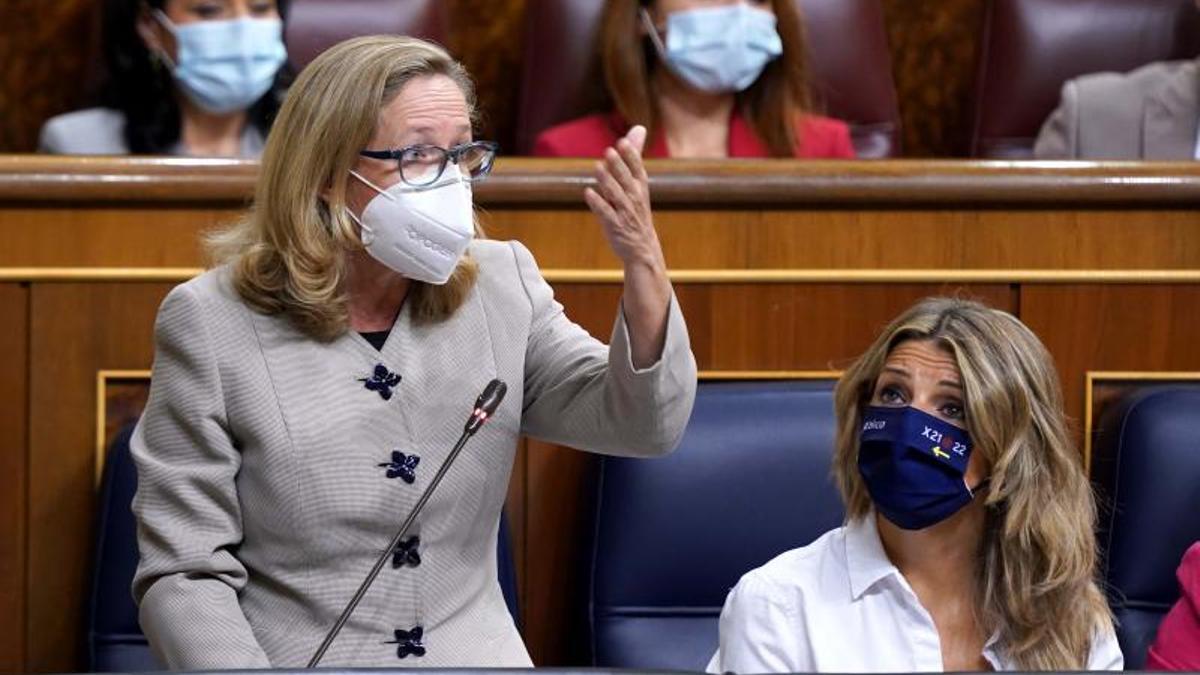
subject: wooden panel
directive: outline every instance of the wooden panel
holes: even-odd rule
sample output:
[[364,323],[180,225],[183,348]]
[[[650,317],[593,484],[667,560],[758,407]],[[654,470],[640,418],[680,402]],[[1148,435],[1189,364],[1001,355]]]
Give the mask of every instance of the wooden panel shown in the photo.
[[[650,160],[646,162],[656,207],[702,206],[708,208],[832,205],[847,207],[918,206],[945,208],[948,203],[976,209],[999,206],[1086,209],[1102,204],[1127,206],[1140,204],[1155,208],[1200,202],[1200,168],[1193,162],[1095,162],[899,161],[693,160]],[[5,202],[84,206],[115,202],[145,204],[162,202],[195,208],[200,201],[212,207],[245,204],[252,195],[258,166],[254,161],[0,155],[0,200]],[[592,162],[582,160],[509,158],[498,161],[492,175],[474,188],[476,203],[484,207],[519,205],[534,208],[565,204],[582,211],[582,188],[592,182]]]
[[513,148],[519,88],[517,82],[521,68],[524,33],[524,17],[526,0],[451,0],[450,6],[451,22],[450,49],[462,62],[475,80],[483,117],[480,135],[500,142],[502,148]]
[[103,4],[94,0],[5,0],[0,6],[0,24],[3,34],[0,44],[0,63],[6,66],[0,70],[0,109],[5,113],[0,119],[0,152],[26,152],[35,150],[39,130],[43,122],[51,116],[87,105],[97,70],[100,14]]
[[1195,285],[1097,286],[1052,286],[1030,285],[1022,288],[1020,302],[1022,319],[1043,341],[1055,359],[1063,383],[1067,414],[1079,421],[1083,421],[1087,371],[1200,371],[1200,349],[1196,343],[1200,332],[1200,287]]
[[960,156],[965,154],[971,112],[968,107],[974,88],[982,29],[984,0],[938,0],[934,2],[914,2],[910,0],[883,0],[895,80],[903,127],[903,150],[905,155],[919,157]]
[[99,369],[146,369],[151,365],[153,323],[157,307],[169,289],[169,284],[46,284],[34,286],[31,299],[30,392],[30,490],[27,670],[69,672],[81,668],[79,649],[91,552],[94,497],[96,382]]
[[26,530],[27,522],[27,459],[28,313],[29,291],[27,286],[15,284],[0,284],[0,315],[5,327],[0,333],[0,427],[3,431],[0,441],[0,568],[0,672],[18,672],[24,669],[25,647],[25,626],[23,620],[27,604],[25,582],[27,570]]

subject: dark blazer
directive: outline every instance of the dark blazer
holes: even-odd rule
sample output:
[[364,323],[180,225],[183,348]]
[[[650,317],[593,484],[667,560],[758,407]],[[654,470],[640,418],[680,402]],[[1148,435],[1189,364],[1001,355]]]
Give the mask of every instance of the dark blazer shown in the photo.
[[[458,311],[442,323],[420,324],[402,309],[381,351],[352,331],[326,344],[309,338],[284,318],[254,312],[231,288],[228,268],[217,268],[173,289],[161,306],[155,329],[156,352],[149,401],[130,445],[140,481],[133,507],[138,521],[141,561],[133,584],[142,626],[156,653],[169,668],[195,670],[304,665],[459,437],[475,397],[493,377],[507,381],[509,395],[451,468],[417,523],[419,564],[402,555],[400,568],[388,565],[328,653],[323,666],[529,667],[530,659],[505,604],[496,574],[495,541],[518,440],[522,434],[599,453],[641,456],[663,455],[675,446],[688,420],[696,387],[696,368],[682,314],[672,298],[663,357],[650,369],[633,369],[626,325],[618,308],[610,348],[567,319],[527,249],[515,242],[476,241],[470,248],[479,265],[478,282]],[[425,655],[406,653],[403,635],[420,627]]]

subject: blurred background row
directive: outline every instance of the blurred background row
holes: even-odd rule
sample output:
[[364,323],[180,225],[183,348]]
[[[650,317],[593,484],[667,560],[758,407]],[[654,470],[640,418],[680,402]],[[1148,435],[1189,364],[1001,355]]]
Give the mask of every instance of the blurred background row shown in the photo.
[[[8,0],[0,13],[0,152],[21,153],[42,150],[99,152],[85,145],[79,150],[70,141],[83,135],[68,123],[47,136],[46,121],[72,111],[142,105],[147,125],[160,124],[171,75],[146,46],[145,7],[154,10],[155,30],[177,31],[165,14],[215,12],[240,4],[249,14],[277,11],[282,17],[286,59],[272,86],[249,110],[251,123],[264,131],[291,77],[321,50],[349,36],[382,32],[417,35],[446,44],[476,78],[483,116],[477,136],[498,140],[507,155],[533,154],[540,133],[567,121],[626,108],[605,85],[604,45],[612,39],[614,5],[637,11],[639,3],[598,0],[278,0],[150,0]],[[803,65],[809,97],[805,110],[847,123],[854,155],[864,158],[913,157],[1028,158],[1042,125],[1059,104],[1064,83],[1085,74],[1105,71],[1126,72],[1154,62],[1195,59],[1200,52],[1200,11],[1193,0],[780,0],[755,3],[772,9],[782,22],[802,16],[803,32],[780,28],[785,50],[803,51],[791,61]],[[134,154],[174,154],[169,132],[150,129]],[[840,156],[832,150],[814,152],[813,156]],[[1172,159],[1151,154],[1131,159]]]

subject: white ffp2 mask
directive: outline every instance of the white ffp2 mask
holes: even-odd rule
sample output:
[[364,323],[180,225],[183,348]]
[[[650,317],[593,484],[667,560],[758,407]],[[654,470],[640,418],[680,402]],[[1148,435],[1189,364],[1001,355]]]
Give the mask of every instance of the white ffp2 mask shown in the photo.
[[437,285],[446,284],[474,236],[474,218],[470,183],[462,178],[457,165],[450,163],[442,176],[433,186],[416,188],[399,181],[384,191],[351,169],[352,175],[379,193],[369,202],[359,218],[348,211],[360,226],[363,245],[371,256],[397,273],[414,280]]

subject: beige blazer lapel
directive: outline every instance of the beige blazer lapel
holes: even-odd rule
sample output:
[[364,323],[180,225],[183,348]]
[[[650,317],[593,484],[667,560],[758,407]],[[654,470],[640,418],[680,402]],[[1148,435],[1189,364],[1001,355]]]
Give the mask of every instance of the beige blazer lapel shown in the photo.
[[1143,158],[1149,160],[1169,160],[1184,161],[1194,159],[1200,115],[1200,61],[1196,61],[1182,68],[1148,97],[1144,110],[1143,127]]

